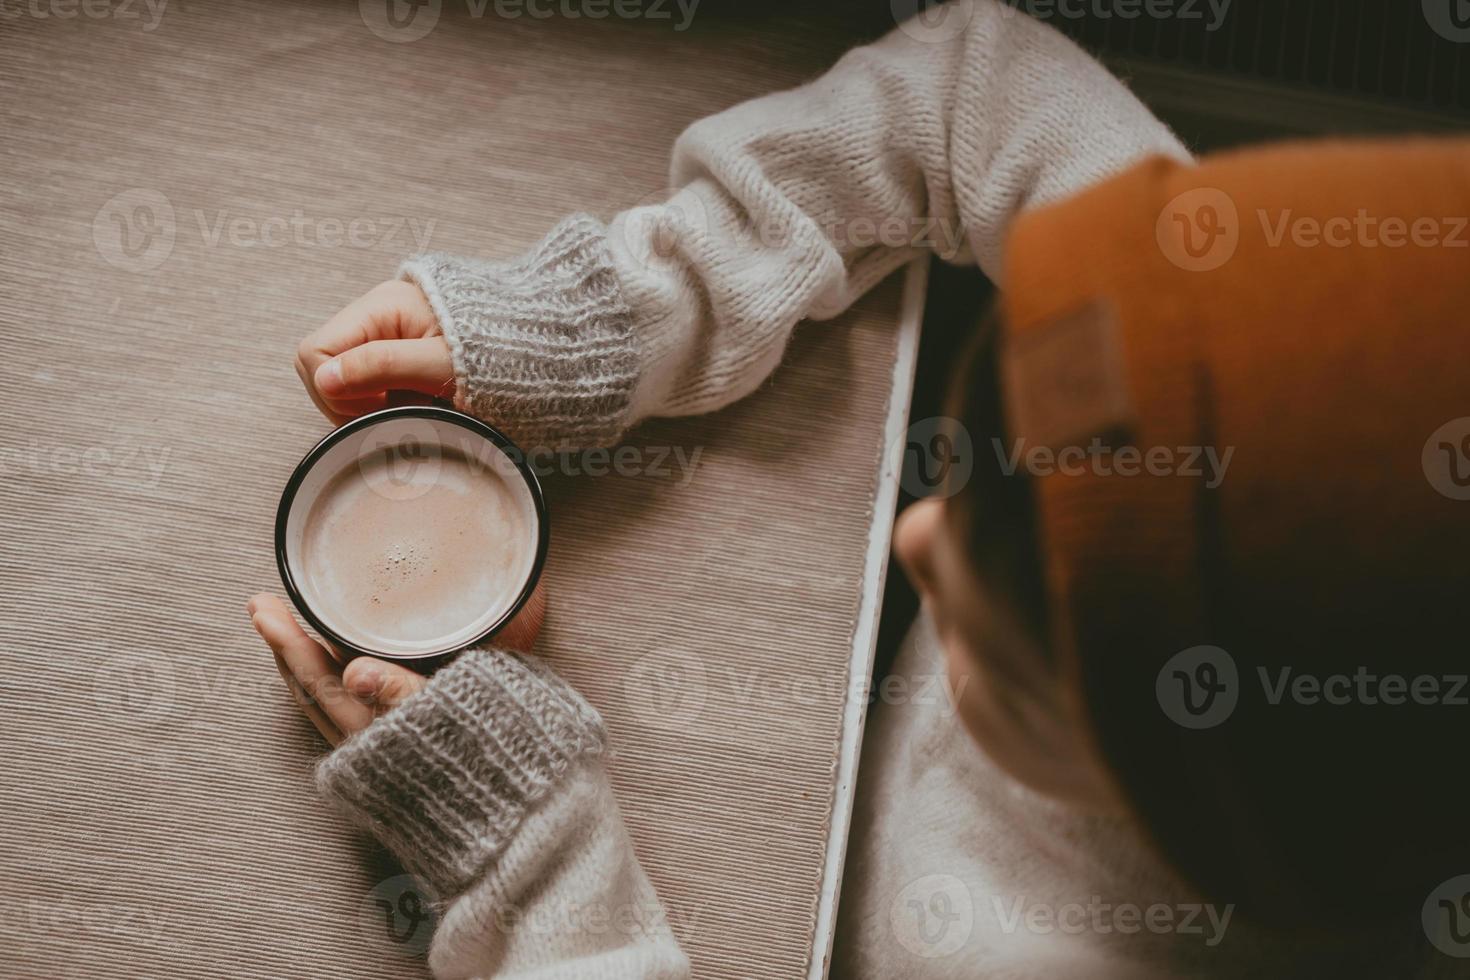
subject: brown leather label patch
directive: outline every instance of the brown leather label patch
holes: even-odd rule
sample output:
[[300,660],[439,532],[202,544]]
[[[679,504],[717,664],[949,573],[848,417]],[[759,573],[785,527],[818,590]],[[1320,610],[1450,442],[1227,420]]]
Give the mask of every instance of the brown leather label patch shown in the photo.
[[1116,315],[1109,304],[1093,303],[1078,310],[1019,332],[1007,331],[1001,356],[1001,380],[1010,437],[1033,446],[1057,448],[1082,444],[1096,436],[1127,433],[1135,421]]

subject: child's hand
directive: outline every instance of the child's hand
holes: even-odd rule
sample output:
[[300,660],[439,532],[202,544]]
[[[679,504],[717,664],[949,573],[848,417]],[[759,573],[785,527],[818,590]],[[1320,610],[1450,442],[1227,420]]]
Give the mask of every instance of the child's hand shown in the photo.
[[[357,657],[343,667],[324,646],[308,636],[282,601],[269,593],[252,597],[247,606],[254,628],[272,649],[279,672],[309,719],[333,746],[368,726],[377,716],[390,710],[427,684],[427,678],[399,665],[368,657]],[[493,640],[497,647],[528,652],[539,633],[544,614],[544,593],[539,585],[521,611]]]
[[384,281],[337,313],[326,324],[304,340],[297,351],[296,369],[314,402],[333,424],[388,406],[389,391],[412,391],[428,397],[452,397],[455,383],[450,351],[428,300],[418,286],[403,280]]

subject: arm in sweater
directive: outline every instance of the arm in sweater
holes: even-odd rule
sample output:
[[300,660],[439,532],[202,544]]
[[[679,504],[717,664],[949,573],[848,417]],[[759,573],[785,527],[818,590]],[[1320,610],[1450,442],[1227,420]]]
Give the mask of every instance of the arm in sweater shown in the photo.
[[605,738],[600,717],[583,699],[533,656],[479,649],[462,655],[416,694],[339,747],[317,770],[318,788],[357,823],[377,836],[433,896],[442,914],[430,950],[430,968],[438,978],[638,978],[642,980],[683,980],[689,966],[668,926],[661,904],[635,858],[600,760]]
[[526,446],[583,446],[612,443],[641,418],[712,411],[752,391],[775,367],[798,320],[835,317],[871,286],[927,246],[956,261],[977,262],[993,280],[1004,281],[1000,262],[1006,228],[1020,210],[1065,196],[1150,154],[1189,156],[1172,134],[1113,76],[1059,33],[996,0],[960,0],[948,16],[966,21],[964,32],[933,41],[911,25],[846,55],[828,74],[802,87],[751,101],[694,124],[676,141],[671,170],[674,192],[665,203],[621,213],[607,227],[585,214],[569,218],[522,258],[503,264],[430,254],[408,261],[401,272],[426,292],[451,346],[461,407],[503,427]]

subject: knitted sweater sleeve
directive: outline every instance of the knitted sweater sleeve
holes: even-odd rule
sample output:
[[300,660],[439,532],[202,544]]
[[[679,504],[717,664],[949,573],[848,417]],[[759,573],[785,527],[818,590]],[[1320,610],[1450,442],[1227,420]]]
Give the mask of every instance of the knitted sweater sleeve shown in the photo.
[[594,709],[536,658],[497,650],[470,651],[434,675],[426,687],[342,745],[317,768],[317,783],[324,795],[390,849],[434,902],[439,921],[429,951],[429,967],[438,978],[483,978],[685,980],[690,970],[653,888],[636,859],[600,761],[605,739],[601,721]]
[[692,125],[675,143],[668,200],[618,214],[608,226],[586,215],[571,216],[518,260],[490,262],[437,254],[414,257],[401,270],[427,293],[452,349],[460,407],[500,426],[528,447],[577,447],[611,443],[644,417],[709,412],[750,392],[774,369],[798,320],[834,317],[893,269],[924,249],[979,266],[1003,285],[1002,245],[1010,220],[1023,209],[1065,196],[1152,153],[1187,159],[1187,150],[1118,80],[1059,33],[999,0],[955,0],[948,8],[902,25],[881,41],[849,52],[829,73],[803,86],[750,101]]

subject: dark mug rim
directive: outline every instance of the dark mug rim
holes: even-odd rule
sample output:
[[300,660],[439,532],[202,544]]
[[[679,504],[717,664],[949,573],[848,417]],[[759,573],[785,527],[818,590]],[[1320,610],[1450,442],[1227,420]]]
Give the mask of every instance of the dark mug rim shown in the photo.
[[[535,473],[527,464],[525,455],[509,437],[494,427],[456,410],[435,406],[402,406],[380,410],[350,420],[326,435],[309,450],[293,470],[281,494],[275,521],[274,544],[277,567],[283,585],[294,606],[321,636],[344,652],[394,661],[420,661],[443,657],[482,643],[494,636],[519,613],[531,596],[539,581],[549,548],[550,526],[543,490]],[[315,464],[334,446],[352,434],[380,423],[402,418],[419,418],[437,420],[456,425],[492,442],[515,467],[528,488],[533,503],[537,525],[536,552],[530,573],[517,597],[504,613],[473,639],[444,648],[412,653],[396,653],[371,649],[346,639],[326,625],[312,609],[293,577],[287,558],[286,532],[290,511],[302,483]]]

